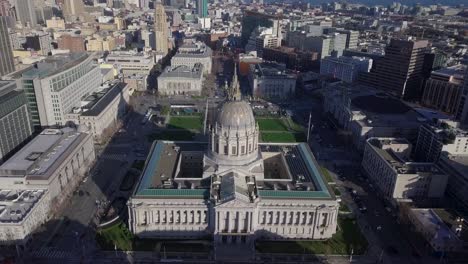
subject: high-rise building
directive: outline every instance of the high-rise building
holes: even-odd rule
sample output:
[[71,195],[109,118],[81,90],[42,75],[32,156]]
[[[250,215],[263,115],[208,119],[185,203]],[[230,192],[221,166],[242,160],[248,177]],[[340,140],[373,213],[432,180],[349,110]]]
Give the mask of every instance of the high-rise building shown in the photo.
[[[468,128],[468,67],[466,67],[466,70],[464,76],[464,82],[462,88],[462,92],[460,101],[456,117],[460,122],[462,127],[467,128]],[[468,65],[468,61],[466,59],[463,64]]]
[[15,81],[0,81],[0,162],[8,156],[31,136],[33,132],[32,122],[29,115],[26,97],[23,91],[17,89]]
[[410,40],[406,40],[392,39],[390,43],[385,50],[385,57],[374,67],[370,73],[360,75],[362,82],[393,94],[404,99],[419,99],[422,95],[423,73],[424,58],[427,51],[428,44],[428,40],[420,40],[416,41]]
[[72,22],[74,21],[83,19],[83,16],[85,12],[84,9],[84,4],[82,0],[64,0],[63,9],[63,15],[65,20]]
[[13,72],[15,69],[11,44],[7,25],[9,17],[0,16],[0,77],[9,73]]
[[351,83],[357,80],[359,72],[369,72],[372,66],[372,59],[364,57],[345,57],[326,57],[321,61],[320,68],[320,74],[325,75],[329,75],[346,82]]
[[341,29],[337,29],[336,32],[347,35],[346,42],[346,49],[356,49],[357,47],[359,35],[359,32],[357,31]]
[[156,42],[156,51],[163,54],[163,56],[167,55],[168,51],[168,27],[167,18],[164,7],[160,1],[158,0],[155,4],[155,11],[154,18],[155,20],[154,27]]
[[204,18],[208,16],[208,5],[207,0],[197,0],[197,12],[199,17]]
[[422,105],[448,113],[452,115],[456,114],[460,106],[460,102],[462,97],[462,90],[464,75],[466,69],[465,65],[461,64],[441,69],[436,71],[432,71],[430,78],[426,81],[421,102]]
[[7,0],[0,0],[0,16],[14,16],[14,11],[12,10],[11,3]]
[[30,0],[15,0],[15,7],[17,18],[18,21],[24,26],[28,26],[33,27],[37,26],[37,20],[36,13],[34,5],[34,2]]
[[56,55],[38,63],[33,67],[23,72],[21,79],[22,85],[27,97],[33,123],[35,128],[65,125],[65,116],[75,107],[80,106],[81,99],[95,91],[102,82],[102,76],[99,68],[93,62],[93,57],[83,53],[73,53],[69,54]]

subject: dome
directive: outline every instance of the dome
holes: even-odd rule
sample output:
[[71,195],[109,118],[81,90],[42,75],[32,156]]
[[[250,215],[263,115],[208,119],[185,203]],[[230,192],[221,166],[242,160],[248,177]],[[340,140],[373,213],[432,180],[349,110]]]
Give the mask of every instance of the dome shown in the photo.
[[240,127],[238,128],[250,127],[255,128],[255,120],[252,109],[250,105],[244,101],[229,101],[224,103],[219,113],[218,112],[217,123],[218,125],[227,128],[229,127],[234,128]]

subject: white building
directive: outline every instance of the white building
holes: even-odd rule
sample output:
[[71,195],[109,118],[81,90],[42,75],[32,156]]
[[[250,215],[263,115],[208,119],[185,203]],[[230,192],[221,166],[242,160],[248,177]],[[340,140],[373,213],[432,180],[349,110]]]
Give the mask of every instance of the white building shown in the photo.
[[177,53],[172,57],[171,62],[171,66],[185,66],[192,67],[196,64],[199,63],[203,65],[204,73],[206,74],[210,74],[212,70],[212,49],[202,42],[198,42],[192,41],[194,42],[186,43],[179,48]]
[[102,78],[100,70],[93,62],[93,57],[84,53],[74,53],[70,54],[56,55],[40,62],[23,73],[21,78],[23,89],[25,90],[33,122],[36,127],[65,126],[65,116],[75,107],[80,106],[81,99],[95,91],[101,83]]
[[[45,221],[44,217],[50,215],[50,211],[60,207],[65,199],[76,187],[95,160],[94,145],[90,134],[78,132],[74,129],[66,128],[61,130],[53,129],[46,129],[4,163],[0,167],[0,185],[4,192],[8,190],[23,195],[23,200],[0,196],[0,204],[5,203],[22,212],[8,210],[0,211],[0,230],[10,229],[14,235],[13,239],[26,243],[30,231]],[[14,222],[2,221],[4,219],[13,218]]]
[[329,239],[337,230],[338,203],[333,193],[327,186],[320,172],[319,166],[315,160],[307,144],[258,144],[259,129],[249,104],[241,99],[238,83],[235,82],[228,101],[224,103],[219,112],[215,123],[211,126],[208,144],[199,142],[180,142],[156,141],[151,150],[141,177],[133,194],[128,203],[129,215],[129,224],[131,232],[140,237],[191,238],[213,236],[216,245],[214,250],[229,249],[234,243],[249,250],[242,251],[248,255],[252,250],[256,239]]
[[22,190],[0,189],[0,244],[23,244],[29,240],[31,233],[48,219],[50,204],[50,196],[46,189],[28,189]]
[[412,146],[406,139],[400,138],[369,138],[364,151],[362,166],[371,180],[376,184],[378,188],[387,199],[412,199],[441,198],[444,194],[447,184],[448,176],[438,167],[433,163],[413,162],[408,159],[411,153]]
[[109,138],[118,127],[121,119],[126,112],[129,100],[129,86],[124,83],[119,83],[115,84],[107,84],[102,87],[100,87],[99,92],[94,93],[86,98],[82,102],[83,106],[78,108],[73,109],[72,113],[67,115],[67,120],[73,123],[77,126],[83,126],[87,128],[88,132],[92,134],[95,142],[102,143],[104,140]]
[[248,76],[252,94],[254,97],[271,98],[288,98],[295,95],[296,84],[297,76],[294,74],[286,70],[285,65],[274,63],[261,63],[257,64],[249,64],[250,70]]
[[330,75],[336,78],[349,83],[356,81],[360,72],[369,72],[372,66],[372,59],[364,57],[333,57],[329,56],[322,59],[320,65],[320,75]]
[[202,90],[202,85],[204,81],[203,68],[203,64],[198,63],[191,66],[169,66],[165,68],[163,72],[157,79],[158,87],[158,91],[160,95],[176,95],[180,94],[191,95],[200,95]]
[[256,51],[260,58],[263,54],[263,48],[276,48],[281,46],[282,37],[281,32],[278,28],[273,26],[274,27],[259,27],[252,31],[251,35],[247,43],[245,48],[245,52],[248,53]]
[[129,76],[135,74],[149,75],[153,69],[156,64],[155,57],[151,54],[122,51],[115,51],[106,56],[106,62],[113,65],[125,76]]

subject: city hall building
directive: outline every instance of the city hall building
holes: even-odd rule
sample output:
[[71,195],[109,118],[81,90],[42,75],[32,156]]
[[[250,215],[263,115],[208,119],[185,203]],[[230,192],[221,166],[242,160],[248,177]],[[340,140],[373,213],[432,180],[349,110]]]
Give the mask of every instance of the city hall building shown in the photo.
[[212,236],[216,245],[241,244],[253,247],[255,239],[329,239],[337,230],[338,202],[321,175],[319,167],[306,143],[285,144],[259,143],[259,129],[250,106],[247,102],[241,100],[239,85],[235,76],[233,91],[218,113],[216,123],[211,126],[209,142],[186,142],[156,141],[153,145],[138,183],[128,203],[130,230],[139,237],[192,238]]

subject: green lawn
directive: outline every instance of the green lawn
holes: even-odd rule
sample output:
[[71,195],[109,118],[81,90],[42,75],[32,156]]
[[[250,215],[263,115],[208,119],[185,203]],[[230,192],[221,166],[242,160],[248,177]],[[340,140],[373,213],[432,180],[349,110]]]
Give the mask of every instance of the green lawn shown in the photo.
[[261,135],[262,142],[283,143],[300,142],[304,142],[306,141],[305,136],[303,133],[299,133],[281,132],[277,133],[267,132],[262,132]]
[[282,119],[276,118],[258,118],[256,121],[258,122],[260,130],[263,131],[288,131],[288,127]]
[[340,201],[339,211],[344,212],[351,212],[348,206],[347,205],[347,204],[342,201],[341,203]]
[[334,181],[328,170],[329,169],[324,168],[326,167],[321,167],[322,174],[323,174],[325,178],[328,183],[333,182],[334,182]]
[[199,116],[186,116],[182,117],[176,116],[171,116],[170,119],[169,123],[167,126],[168,128],[173,129],[195,130],[201,130],[203,127],[203,121],[201,117]]
[[341,194],[341,193],[337,187],[335,185],[333,188],[334,193],[336,196],[340,196]]
[[97,232],[96,239],[103,250],[114,250],[115,245],[119,250],[127,251],[132,250],[133,236],[127,228],[123,223],[124,222],[119,221],[119,222],[109,227],[103,229]]
[[298,254],[304,253],[311,254],[332,254],[349,255],[353,249],[353,254],[357,255],[364,254],[368,245],[367,241],[360,231],[359,226],[351,219],[343,219],[339,218],[339,228],[334,236],[330,239],[322,241],[258,241],[256,244],[257,251],[261,253],[275,253]]
[[194,135],[195,134],[189,131],[164,131],[160,133],[155,133],[151,135],[147,136],[150,141],[159,140],[163,140],[182,141],[189,141],[193,140]]

